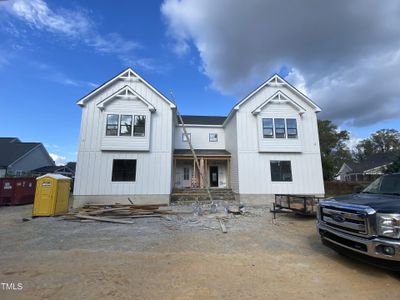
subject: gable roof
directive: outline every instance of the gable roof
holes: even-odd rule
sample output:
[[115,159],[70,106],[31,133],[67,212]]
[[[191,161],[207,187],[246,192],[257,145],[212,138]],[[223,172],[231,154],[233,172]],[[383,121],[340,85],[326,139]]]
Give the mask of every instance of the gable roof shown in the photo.
[[2,145],[2,143],[20,142],[20,140],[18,138],[14,137],[0,137],[0,145]]
[[172,102],[170,100],[154,87],[135,72],[129,67],[109,80],[98,87],[77,101],[77,105],[84,106],[85,104],[91,97],[110,85],[114,82],[118,80],[121,80],[129,82],[132,81],[140,81],[142,82],[149,88],[159,96],[166,102],[170,105],[171,108],[176,108],[176,105]]
[[115,98],[132,99],[137,99],[143,102],[148,108],[151,112],[157,111],[156,110],[156,108],[139,94],[130,87],[126,85],[111,95],[104,99],[98,103],[97,102],[97,107],[99,107],[102,111],[107,104],[107,103],[112,102]]
[[349,162],[345,163],[352,171],[349,173],[361,173],[371,169],[379,167],[384,166],[393,162],[396,158],[396,153],[392,152],[389,152],[385,153],[381,153],[373,154],[369,156],[365,159],[359,162]]
[[291,91],[299,96],[307,102],[310,106],[314,108],[315,112],[320,112],[321,108],[313,101],[288,82],[281,77],[277,74],[275,74],[272,76],[259,86],[237,103],[234,106],[228,115],[227,119],[226,120],[223,125],[230,120],[230,119],[236,111],[254,95],[260,91],[263,88],[268,85],[271,86],[284,86],[288,87]]
[[50,173],[56,173],[54,172],[64,169],[70,170],[68,171],[73,172],[75,171],[73,170],[66,165],[64,166],[44,166],[33,170],[30,172],[37,173],[41,173],[45,174]]
[[1,143],[0,146],[0,166],[3,167],[7,167],[34,149],[40,146],[42,144],[40,143],[33,143],[11,142]]
[[276,92],[254,110],[251,113],[255,115],[258,114],[262,111],[264,107],[271,103],[279,103],[277,104],[287,103],[291,105],[297,110],[299,111],[299,114],[303,114],[306,110],[299,104],[284,93],[279,90]]
[[[207,116],[187,115],[182,115],[183,122],[187,125],[213,125],[222,126],[222,125],[226,119],[226,117],[224,116]],[[181,124],[179,118],[178,120],[178,124]]]

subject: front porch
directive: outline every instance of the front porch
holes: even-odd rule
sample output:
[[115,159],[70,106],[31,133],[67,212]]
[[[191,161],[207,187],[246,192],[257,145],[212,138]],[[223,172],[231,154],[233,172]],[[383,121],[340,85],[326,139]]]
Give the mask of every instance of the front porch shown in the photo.
[[211,188],[216,189],[221,188],[226,189],[230,189],[230,162],[231,154],[225,150],[195,150],[199,163],[200,169],[197,167],[192,154],[190,150],[178,149],[174,151],[173,164],[173,189],[197,189]]

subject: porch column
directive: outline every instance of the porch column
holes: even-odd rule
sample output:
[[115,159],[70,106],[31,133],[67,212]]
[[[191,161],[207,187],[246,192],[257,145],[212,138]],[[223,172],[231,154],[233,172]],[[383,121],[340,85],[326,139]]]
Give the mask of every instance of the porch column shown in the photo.
[[204,176],[204,159],[202,156],[200,159],[200,169],[199,171],[200,175],[199,173],[200,181],[199,179],[200,184],[200,188],[204,188],[205,187]]
[[231,168],[230,159],[227,159],[227,188],[231,188]]
[[208,160],[206,157],[204,164],[204,173],[205,181],[204,183],[205,187],[209,187],[208,170]]

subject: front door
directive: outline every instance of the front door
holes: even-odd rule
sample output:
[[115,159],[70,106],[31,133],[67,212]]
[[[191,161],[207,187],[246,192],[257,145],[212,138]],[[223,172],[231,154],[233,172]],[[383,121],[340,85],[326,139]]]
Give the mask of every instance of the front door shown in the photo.
[[183,166],[183,175],[182,186],[186,188],[190,188],[191,186],[191,168],[189,166],[185,166],[184,168]]
[[218,187],[218,166],[210,166],[210,187]]

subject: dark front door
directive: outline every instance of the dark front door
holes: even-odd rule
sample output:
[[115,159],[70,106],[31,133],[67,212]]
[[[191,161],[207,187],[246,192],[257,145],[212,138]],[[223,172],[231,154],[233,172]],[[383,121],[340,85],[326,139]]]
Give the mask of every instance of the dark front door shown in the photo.
[[210,166],[210,187],[218,187],[218,167],[216,166]]

